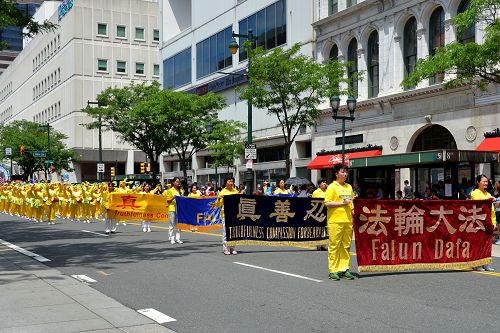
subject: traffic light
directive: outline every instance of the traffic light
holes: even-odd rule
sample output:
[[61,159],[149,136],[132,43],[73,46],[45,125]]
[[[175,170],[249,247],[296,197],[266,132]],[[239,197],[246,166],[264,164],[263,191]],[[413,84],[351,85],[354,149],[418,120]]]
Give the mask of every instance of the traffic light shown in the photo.
[[110,167],[110,171],[111,177],[114,177],[116,175],[115,171],[115,167]]
[[140,163],[140,173],[143,174],[145,173],[145,163],[143,162],[144,163]]
[[24,146],[20,146],[20,155],[23,156],[25,149],[25,147]]
[[150,172],[151,170],[151,165],[148,161],[147,166],[147,172]]

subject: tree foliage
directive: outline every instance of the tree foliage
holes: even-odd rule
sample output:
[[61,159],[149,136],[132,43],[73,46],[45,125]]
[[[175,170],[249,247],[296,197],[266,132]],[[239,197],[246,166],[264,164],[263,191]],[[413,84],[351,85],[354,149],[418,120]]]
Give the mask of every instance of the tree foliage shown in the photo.
[[300,54],[300,44],[295,44],[288,50],[276,48],[267,53],[259,48],[251,52],[251,64],[249,70],[250,84],[241,91],[240,98],[248,101],[258,108],[266,109],[268,114],[276,116],[281,127],[285,143],[286,173],[289,177],[291,168],[290,148],[299,132],[301,126],[313,126],[321,112],[318,107],[325,99],[333,95],[349,94],[349,92],[339,88],[347,85],[347,79],[345,79],[346,65],[333,60],[325,64],[320,64],[310,57]]
[[482,44],[473,43],[462,44],[458,42],[454,42],[442,47],[433,55],[418,60],[414,70],[402,83],[402,87],[411,87],[428,78],[440,73],[449,74],[449,78],[444,85],[449,88],[468,84],[484,89],[488,83],[500,83],[500,74],[499,70],[500,58],[500,21],[498,17],[500,13],[500,0],[471,0],[469,9],[453,18],[458,36],[468,28],[475,25],[479,27],[484,26],[484,40]]
[[[5,155],[5,148],[9,147],[12,148],[12,160],[16,162],[21,168],[25,174],[31,175],[35,172],[40,171],[46,171],[48,166],[45,162],[46,158],[37,158],[33,157],[33,151],[48,151],[48,141],[46,128],[40,127],[37,123],[25,120],[17,120],[0,127],[0,158],[5,159],[10,157]],[[52,164],[56,171],[66,170],[67,171],[73,171],[69,164],[75,161],[75,156],[73,151],[66,148],[63,142],[67,136],[51,128],[50,133],[50,159],[54,161]],[[26,150],[21,156],[20,150],[21,146]]]
[[[25,13],[16,6],[16,2],[13,0],[0,0],[0,29],[10,26],[14,26],[27,29],[23,34],[27,37],[32,37],[37,34],[49,32],[55,30],[58,26],[58,25],[46,20],[41,24],[33,20],[33,18]],[[8,44],[4,41],[0,41],[0,51],[8,47]]]
[[234,165],[234,160],[240,158],[244,151],[244,141],[240,134],[242,130],[246,127],[246,124],[238,121],[231,120],[229,121],[219,121],[215,124],[211,124],[213,127],[212,133],[208,133],[209,146],[207,148],[213,151],[211,155],[213,159],[215,167],[224,166],[229,168]]

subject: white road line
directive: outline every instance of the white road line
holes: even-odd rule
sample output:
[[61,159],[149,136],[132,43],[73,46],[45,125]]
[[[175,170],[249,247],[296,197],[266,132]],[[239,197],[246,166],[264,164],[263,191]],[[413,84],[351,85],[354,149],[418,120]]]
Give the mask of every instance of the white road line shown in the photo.
[[295,274],[285,272],[271,269],[266,268],[249,264],[238,262],[232,262],[239,265],[240,265],[263,270],[280,274],[298,278],[312,281],[320,283],[321,282],[323,282],[323,280],[319,280],[303,276]]
[[97,282],[97,281],[85,275],[72,275],[70,276],[82,282],[93,283]]
[[0,238],[0,243],[24,255],[31,257],[36,260],[40,262],[47,262],[51,261],[51,260],[39,255],[29,251],[16,245],[10,243],[1,239]]
[[169,322],[175,321],[177,320],[156,310],[152,308],[147,308],[145,309],[140,309],[136,311],[138,312],[160,324],[166,323]]
[[104,234],[91,231],[85,230],[80,230],[83,232],[89,233],[101,236],[108,237],[108,235]]

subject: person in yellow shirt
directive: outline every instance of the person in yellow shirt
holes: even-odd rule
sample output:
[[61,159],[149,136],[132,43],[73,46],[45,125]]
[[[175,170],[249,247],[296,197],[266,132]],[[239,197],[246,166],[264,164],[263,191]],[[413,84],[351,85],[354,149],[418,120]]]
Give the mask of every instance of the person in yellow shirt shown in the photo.
[[111,201],[111,193],[115,190],[113,182],[109,182],[107,188],[102,189],[102,206],[104,207],[105,211],[105,232],[106,234],[115,233],[117,229],[117,222],[115,217],[111,217],[111,214],[109,214],[109,209]]
[[[326,179],[323,178],[318,181],[318,187],[312,194],[311,198],[323,198],[324,200],[325,196],[327,187],[328,187]],[[317,251],[326,251],[327,249],[327,247],[326,246],[318,245],[317,247]]]
[[226,256],[231,254],[236,255],[238,252],[232,247],[228,248],[227,243],[224,212],[223,199],[224,196],[229,195],[239,194],[239,192],[234,186],[234,181],[235,181],[233,177],[227,177],[224,182],[226,186],[219,192],[218,197],[216,201],[216,206],[221,208],[220,216],[222,221],[222,240],[223,252]]
[[286,180],[282,179],[278,181],[278,186],[275,190],[273,194],[276,195],[285,194],[289,194],[291,193],[290,190],[286,189],[285,186],[285,181]]
[[354,193],[352,187],[346,182],[348,175],[348,169],[346,165],[340,164],[336,164],[333,169],[336,179],[333,183],[329,185],[326,191],[324,200],[327,208],[327,227],[329,236],[328,253],[328,261],[329,279],[338,281],[341,277],[350,280],[354,279],[354,275],[350,273],[350,258],[349,251],[351,246],[353,227],[353,220],[352,213],[354,208],[352,201],[354,197]]
[[183,196],[183,190],[180,186],[181,182],[179,177],[175,177],[172,182],[172,186],[163,194],[167,197],[168,207],[168,217],[169,239],[172,245],[176,243],[181,244],[184,242],[180,240],[180,231],[177,227],[176,209],[175,196]]
[[[473,200],[488,200],[488,199],[492,201],[492,207],[491,218],[494,228],[497,223],[496,219],[495,210],[493,202],[494,198],[487,190],[489,182],[488,177],[482,174],[476,177],[476,187],[470,194],[470,199]],[[493,272],[496,270],[490,266],[492,265],[486,264],[486,265],[475,267],[475,270],[480,271],[486,271]]]

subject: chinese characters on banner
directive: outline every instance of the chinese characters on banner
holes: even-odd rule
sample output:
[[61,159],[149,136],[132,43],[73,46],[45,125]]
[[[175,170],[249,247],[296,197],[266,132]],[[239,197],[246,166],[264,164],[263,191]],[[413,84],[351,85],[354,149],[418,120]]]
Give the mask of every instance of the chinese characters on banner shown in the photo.
[[230,195],[224,197],[225,226],[228,246],[245,244],[254,245],[267,245],[271,246],[280,245],[326,245],[328,237],[326,225],[326,210],[322,199],[283,197]]
[[161,196],[153,194],[121,193],[111,193],[111,199],[108,214],[108,218],[115,218],[121,220],[137,220],[141,221],[143,220],[159,222],[168,222],[168,204],[165,196]]
[[480,266],[491,262],[491,254],[493,227],[491,220],[492,208],[492,201],[482,200],[427,200],[423,201],[415,200],[361,200],[354,200],[355,209],[354,213],[355,219],[354,228],[356,243],[356,250],[359,271],[394,271],[428,269],[459,269]]

